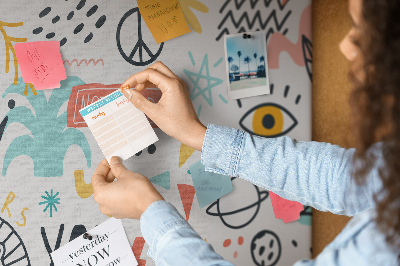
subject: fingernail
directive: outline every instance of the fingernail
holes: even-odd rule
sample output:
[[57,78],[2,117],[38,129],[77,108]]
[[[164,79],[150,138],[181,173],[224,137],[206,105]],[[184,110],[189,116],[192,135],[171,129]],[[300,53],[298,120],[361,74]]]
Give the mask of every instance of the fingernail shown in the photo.
[[113,156],[110,160],[110,164],[118,164],[122,162],[122,160],[118,157],[117,156]]
[[122,93],[125,91],[123,90],[130,89],[130,86],[128,85],[124,87],[122,87],[120,88]]
[[132,91],[129,89],[125,90],[124,91],[124,95],[130,100],[132,96]]

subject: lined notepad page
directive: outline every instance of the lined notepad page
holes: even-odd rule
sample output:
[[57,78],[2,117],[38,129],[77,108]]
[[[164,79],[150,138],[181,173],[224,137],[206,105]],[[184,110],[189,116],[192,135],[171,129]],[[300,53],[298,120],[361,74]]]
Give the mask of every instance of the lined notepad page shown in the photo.
[[138,109],[119,91],[116,91],[96,102],[91,104],[80,110],[81,114],[88,126],[107,160],[109,161],[112,156],[117,156],[124,160],[130,157],[157,141],[158,139],[145,114]]

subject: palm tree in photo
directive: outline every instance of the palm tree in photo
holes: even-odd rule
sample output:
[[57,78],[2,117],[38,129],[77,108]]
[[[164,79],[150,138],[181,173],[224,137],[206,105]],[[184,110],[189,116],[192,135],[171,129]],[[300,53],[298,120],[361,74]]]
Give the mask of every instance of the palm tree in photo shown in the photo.
[[264,56],[262,56],[259,58],[260,62],[260,63],[264,62],[264,70],[266,70],[265,67],[265,60]]
[[228,57],[229,69],[231,69],[231,62],[235,61],[234,60],[231,56]]
[[249,65],[252,60],[251,59],[249,56],[247,56],[244,58],[244,62],[248,65],[248,77],[250,77],[250,74]]
[[256,67],[255,70],[257,73],[258,68],[257,61],[257,53],[254,53],[253,55],[255,59],[255,63]]
[[239,51],[237,52],[239,59],[239,77],[240,75],[240,58],[242,54],[241,51]]

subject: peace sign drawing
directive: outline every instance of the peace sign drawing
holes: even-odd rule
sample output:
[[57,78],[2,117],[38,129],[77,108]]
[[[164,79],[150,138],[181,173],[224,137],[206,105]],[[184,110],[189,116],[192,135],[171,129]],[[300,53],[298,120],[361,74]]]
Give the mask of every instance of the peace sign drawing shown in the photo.
[[[118,25],[116,35],[117,46],[120,53],[125,60],[131,64],[137,66],[144,66],[149,64],[156,60],[160,54],[162,50],[164,43],[159,44],[156,54],[151,51],[157,49],[155,41],[149,33],[154,44],[150,46],[144,42],[142,34],[142,18],[138,7],[131,9],[123,15]],[[132,27],[135,17],[137,17],[137,41],[132,50],[126,47],[132,47],[133,39],[135,39],[135,33],[132,33]],[[125,51],[123,48],[124,45]],[[152,48],[151,50],[149,46]]]

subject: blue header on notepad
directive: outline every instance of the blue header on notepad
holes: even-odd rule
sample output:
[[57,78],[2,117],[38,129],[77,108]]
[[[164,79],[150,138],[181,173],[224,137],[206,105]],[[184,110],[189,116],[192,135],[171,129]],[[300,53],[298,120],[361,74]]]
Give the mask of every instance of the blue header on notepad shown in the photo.
[[80,114],[83,116],[85,116],[94,111],[109,103],[118,98],[124,95],[119,91],[117,91],[100,100],[84,108],[85,109],[80,110]]

